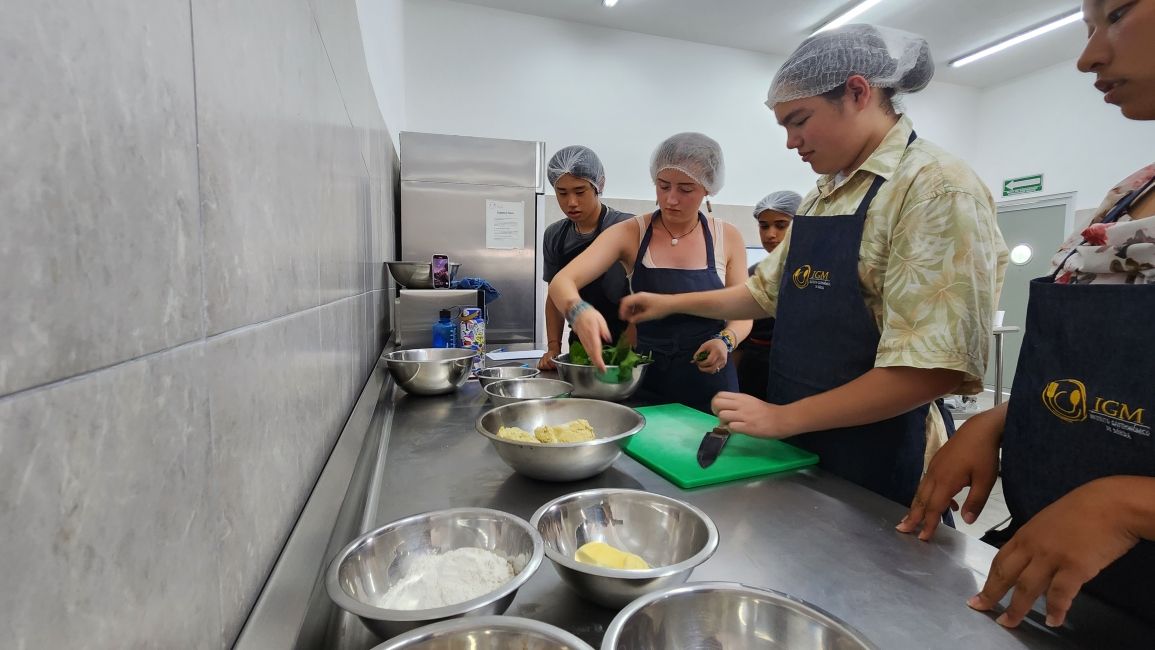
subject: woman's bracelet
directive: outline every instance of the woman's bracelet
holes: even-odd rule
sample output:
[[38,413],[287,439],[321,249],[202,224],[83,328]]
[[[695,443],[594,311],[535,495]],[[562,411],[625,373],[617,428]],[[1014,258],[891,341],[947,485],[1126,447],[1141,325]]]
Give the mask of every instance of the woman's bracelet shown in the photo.
[[728,329],[724,329],[712,338],[721,340],[726,346],[728,353],[732,353],[736,345],[736,337],[732,331]]
[[565,314],[566,321],[572,326],[577,316],[587,309],[592,307],[592,305],[584,300],[580,300],[569,308]]

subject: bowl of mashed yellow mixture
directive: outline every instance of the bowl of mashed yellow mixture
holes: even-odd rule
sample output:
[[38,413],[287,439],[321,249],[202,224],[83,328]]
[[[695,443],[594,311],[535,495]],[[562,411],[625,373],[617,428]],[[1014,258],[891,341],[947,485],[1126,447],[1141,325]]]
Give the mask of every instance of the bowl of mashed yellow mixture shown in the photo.
[[682,584],[688,579],[695,568],[710,558],[718,547],[719,535],[716,526],[703,511],[683,501],[663,495],[637,490],[613,488],[602,488],[582,491],[560,497],[542,506],[531,518],[531,524],[542,536],[545,552],[560,577],[583,598],[610,608],[620,608],[646,593]]
[[497,407],[481,415],[476,423],[477,431],[490,440],[499,457],[516,472],[534,479],[550,481],[573,481],[585,479],[603,472],[615,462],[622,453],[622,446],[645,425],[645,418],[632,408],[601,400],[568,398],[528,400]]

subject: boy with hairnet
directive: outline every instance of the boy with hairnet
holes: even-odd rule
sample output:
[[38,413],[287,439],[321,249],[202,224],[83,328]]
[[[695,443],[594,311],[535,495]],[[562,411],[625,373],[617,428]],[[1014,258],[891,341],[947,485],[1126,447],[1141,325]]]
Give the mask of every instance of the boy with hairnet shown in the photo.
[[711,407],[733,432],[784,440],[818,454],[822,468],[905,506],[914,499],[927,455],[943,443],[954,425],[941,403],[943,394],[981,392],[994,312],[1009,254],[997,226],[993,200],[985,184],[962,160],[920,137],[893,98],[925,88],[935,69],[925,38],[872,25],[851,25],[815,34],[802,43],[775,74],[766,103],[786,133],[786,146],[821,176],[794,219],[787,236],[743,287],[677,296],[634,294],[621,301],[623,315],[636,324],[678,313],[717,318],[776,317],[766,400],[739,393],[719,393]]
[[[603,165],[595,153],[587,147],[576,145],[560,149],[547,163],[547,177],[555,192],[559,205],[567,218],[549,225],[543,236],[543,281],[550,282],[559,271],[584,251],[603,230],[634,216],[602,204],[601,197],[606,181]],[[629,290],[624,269],[616,264],[580,291],[582,298],[608,315],[613,315],[607,323],[614,341],[630,327],[617,316],[617,304]],[[557,367],[553,360],[560,354],[564,315],[547,296],[545,307],[547,350],[538,363],[539,370],[551,370]],[[570,342],[577,339],[571,331]]]

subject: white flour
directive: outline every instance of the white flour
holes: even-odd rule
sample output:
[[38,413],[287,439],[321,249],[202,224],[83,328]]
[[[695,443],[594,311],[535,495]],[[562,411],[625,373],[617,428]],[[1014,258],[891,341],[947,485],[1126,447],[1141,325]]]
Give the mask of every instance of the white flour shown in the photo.
[[376,606],[389,609],[408,610],[430,609],[460,603],[496,590],[515,576],[509,561],[485,549],[469,547],[452,550],[440,555],[423,555],[413,559],[405,576],[379,598]]

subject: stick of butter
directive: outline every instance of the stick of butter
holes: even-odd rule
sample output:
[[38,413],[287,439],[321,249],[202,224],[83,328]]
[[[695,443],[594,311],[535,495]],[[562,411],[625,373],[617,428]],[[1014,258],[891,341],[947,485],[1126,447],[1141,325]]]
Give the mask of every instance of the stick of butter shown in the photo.
[[603,542],[589,542],[580,547],[575,554],[575,560],[581,562],[606,568],[632,570],[645,570],[651,568],[642,558],[635,554],[623,551]]

